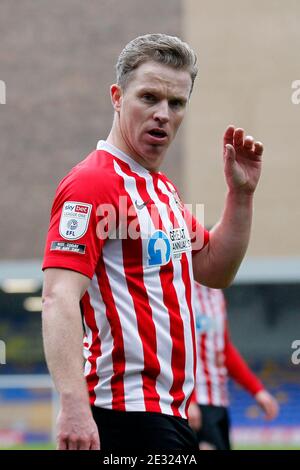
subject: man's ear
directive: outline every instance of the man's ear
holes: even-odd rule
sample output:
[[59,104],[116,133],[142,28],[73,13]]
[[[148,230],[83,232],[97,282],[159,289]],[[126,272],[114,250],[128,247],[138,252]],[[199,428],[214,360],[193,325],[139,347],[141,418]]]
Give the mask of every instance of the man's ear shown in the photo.
[[119,112],[121,107],[123,94],[122,90],[120,86],[116,84],[112,84],[114,85],[111,85],[110,90],[112,104],[116,112]]

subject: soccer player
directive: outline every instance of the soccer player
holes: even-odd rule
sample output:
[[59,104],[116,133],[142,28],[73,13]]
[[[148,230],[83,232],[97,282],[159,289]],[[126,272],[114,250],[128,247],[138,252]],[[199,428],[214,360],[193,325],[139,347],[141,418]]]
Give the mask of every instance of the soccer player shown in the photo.
[[[193,449],[197,443],[187,421],[187,411],[194,384],[196,349],[192,301],[194,276],[201,283],[220,288],[229,285],[236,273],[248,245],[251,223],[253,195],[260,176],[263,146],[240,128],[229,126],[224,135],[224,169],[228,190],[223,214],[217,227],[209,234],[185,209],[172,182],[158,170],[184,117],[197,72],[195,52],[178,38],[160,34],[150,34],[133,39],[121,52],[116,66],[117,80],[110,88],[114,117],[111,130],[106,140],[100,141],[95,150],[63,179],[56,192],[44,256],[43,321],[44,348],[49,369],[60,395],[61,408],[58,419],[57,440],[59,449],[100,449],[106,450],[127,449]],[[82,358],[82,337],[85,362],[83,375]]]
[[232,343],[229,335],[225,299],[221,290],[209,288],[195,282],[195,308],[198,354],[195,391],[189,410],[190,425],[196,431],[200,450],[230,450],[230,439],[229,435],[230,423],[228,411],[229,402],[228,395],[228,376],[238,383],[250,393],[264,412],[267,419],[272,420],[278,415],[278,404],[276,399],[266,390],[261,382],[249,368],[246,363]]

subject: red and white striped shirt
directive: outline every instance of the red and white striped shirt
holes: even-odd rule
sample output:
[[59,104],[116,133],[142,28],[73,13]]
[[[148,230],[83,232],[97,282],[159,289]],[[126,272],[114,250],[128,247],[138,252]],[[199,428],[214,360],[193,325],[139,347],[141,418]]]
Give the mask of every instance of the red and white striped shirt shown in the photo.
[[221,290],[209,288],[195,282],[195,295],[194,304],[196,320],[197,342],[198,351],[196,379],[196,385],[195,389],[197,402],[204,405],[224,406],[228,406],[227,377],[227,371],[224,365],[226,322],[225,300]]
[[[58,188],[52,210],[43,268],[55,267],[75,270],[91,278],[91,283],[81,302],[84,316],[85,334],[84,342],[85,370],[91,404],[105,408],[128,411],[153,411],[186,418],[186,412],[194,385],[196,354],[196,344],[194,318],[192,309],[193,285],[191,235],[191,229],[202,232],[202,247],[208,242],[208,234],[192,217],[187,224],[186,210],[182,205],[173,185],[163,174],[150,172],[119,150],[104,141],[100,141],[96,150],[77,166],[63,179]],[[124,228],[135,236],[125,238],[120,235]],[[113,222],[116,222],[116,230],[112,230]],[[109,231],[108,239],[102,235]]]
[[210,288],[201,285],[195,282],[195,290],[194,307],[196,319],[197,344],[198,350],[195,394],[192,399],[203,405],[223,406],[226,407],[229,405],[228,394],[228,376],[238,383],[253,396],[265,387],[251,370],[239,352],[231,342],[229,334],[225,299],[222,290]]

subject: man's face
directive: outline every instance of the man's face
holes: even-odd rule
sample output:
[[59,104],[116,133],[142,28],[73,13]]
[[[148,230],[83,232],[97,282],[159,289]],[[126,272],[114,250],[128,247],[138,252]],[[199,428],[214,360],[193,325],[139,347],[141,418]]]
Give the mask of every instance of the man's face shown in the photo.
[[130,78],[125,90],[121,90],[117,85],[112,86],[112,100],[119,117],[120,147],[140,164],[151,171],[157,171],[169,146],[173,140],[184,116],[192,84],[189,72],[182,70],[177,70],[171,67],[151,61],[143,64],[136,69]]

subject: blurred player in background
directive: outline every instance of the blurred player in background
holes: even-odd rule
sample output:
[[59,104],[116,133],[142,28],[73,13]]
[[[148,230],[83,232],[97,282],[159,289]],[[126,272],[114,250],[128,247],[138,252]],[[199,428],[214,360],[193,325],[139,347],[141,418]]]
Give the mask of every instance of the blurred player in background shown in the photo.
[[196,431],[200,450],[230,450],[230,419],[228,411],[229,402],[228,395],[228,376],[250,393],[264,412],[266,419],[271,420],[277,416],[279,407],[275,398],[266,390],[261,382],[250,369],[230,340],[226,308],[226,302],[222,291],[206,287],[195,282],[195,308],[198,354],[195,392],[189,410],[189,421],[192,428]]
[[[181,202],[173,184],[159,169],[184,117],[197,72],[195,52],[178,38],[160,34],[141,36],[130,42],[120,54],[117,65],[117,82],[111,86],[111,98],[114,111],[114,120],[107,140],[99,142],[97,148],[64,178],[58,188],[52,210],[43,266],[45,273],[43,296],[43,330],[45,353],[49,369],[60,395],[61,408],[58,420],[58,449],[100,449],[106,450],[131,449],[195,449],[197,445],[194,434],[188,425],[186,413],[194,386],[196,358],[195,328],[192,307],[193,279],[212,287],[226,287],[233,280],[247,248],[251,229],[253,197],[260,175],[263,146],[239,128],[230,125],[225,132],[223,148],[224,170],[228,190],[223,213],[219,223],[210,234],[191,216]],[[84,324],[85,382],[82,365],[82,342],[83,334],[81,312]],[[199,144],[199,159],[202,150]]]

